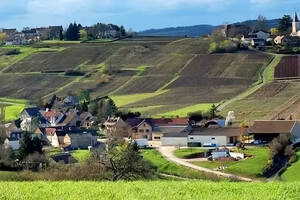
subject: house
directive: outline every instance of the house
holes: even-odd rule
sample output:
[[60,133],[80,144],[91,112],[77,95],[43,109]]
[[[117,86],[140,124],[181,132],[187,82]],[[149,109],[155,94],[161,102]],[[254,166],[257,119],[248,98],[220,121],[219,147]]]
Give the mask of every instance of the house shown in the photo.
[[93,118],[94,120],[94,118],[91,113],[88,112],[84,112],[79,115],[79,119],[81,123],[80,127],[87,128],[91,128],[93,126],[94,122]]
[[53,40],[54,39],[62,39],[62,37],[63,27],[61,26],[49,26],[50,31],[50,35],[49,39]]
[[264,39],[262,39],[254,38],[253,40],[252,38],[251,45],[254,47],[260,47],[265,46],[266,42]]
[[270,39],[270,33],[262,30],[259,30],[255,31],[251,33],[249,33],[253,35],[253,38],[262,39],[266,41],[269,37]]
[[66,97],[63,101],[63,102],[65,106],[71,107],[79,105],[79,100],[77,96],[70,96]]
[[283,35],[275,37],[274,42],[276,45],[283,45],[284,46],[288,44],[288,42],[287,38]]
[[46,128],[44,132],[47,138],[48,144],[54,147],[61,147],[71,149],[86,149],[90,146],[94,147],[95,146],[97,145],[97,133],[96,131],[88,130],[84,130],[75,128],[71,128],[63,130],[54,128]]
[[15,35],[17,32],[18,31],[14,28],[15,29],[5,29],[1,30],[4,31],[2,32],[6,34],[5,39],[7,41],[13,41],[15,37]]
[[184,131],[179,132],[175,133],[168,133],[164,134],[161,138],[161,145],[164,146],[187,146],[188,144],[188,137],[189,131],[184,130]]
[[49,40],[50,38],[50,28],[42,27],[38,28],[36,28],[36,32],[40,40]]
[[145,118],[147,119],[137,118],[129,118],[131,119],[127,119],[126,122],[127,123],[129,127],[130,137],[133,139],[145,139],[152,140],[152,135],[153,127],[152,129],[151,119]]
[[247,133],[248,135],[252,135],[256,141],[260,141],[264,143],[268,143],[272,141],[275,138],[281,135],[287,135],[291,136],[293,144],[294,143],[296,143],[300,141],[300,122],[291,120],[264,120],[260,121],[254,121],[254,124],[247,129]]
[[26,108],[22,111],[21,115],[21,119],[22,121],[28,118],[32,119],[36,118],[40,118],[41,116],[40,109],[36,107],[31,107],[33,108]]
[[224,30],[226,37],[232,38],[237,37],[239,38],[244,35],[248,35],[251,31],[251,28],[249,26],[242,24],[230,24],[225,26],[225,30]]
[[8,134],[6,140],[4,142],[4,146],[7,148],[11,148],[13,150],[18,150],[20,147],[20,140],[22,137],[23,131],[19,130],[21,131],[13,131]]
[[108,118],[103,125],[104,127],[103,133],[106,135],[110,135],[116,133],[122,136],[123,137],[128,137],[129,135],[129,127],[127,123],[119,117],[108,117]]
[[188,135],[188,143],[192,143],[191,144],[195,143],[200,144],[203,146],[225,146],[229,144],[233,144],[241,140],[241,129],[237,127],[223,127],[213,128],[197,127],[192,129],[190,133]]

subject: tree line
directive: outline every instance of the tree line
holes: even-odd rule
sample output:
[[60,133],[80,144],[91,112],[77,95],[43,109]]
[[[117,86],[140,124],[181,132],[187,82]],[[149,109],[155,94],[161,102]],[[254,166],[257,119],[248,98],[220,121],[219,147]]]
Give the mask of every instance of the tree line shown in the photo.
[[77,24],[75,21],[74,23],[70,23],[65,33],[65,39],[68,40],[72,41],[83,40],[91,40],[100,39],[115,38],[126,37],[128,34],[125,29],[124,26],[120,26],[112,24],[110,24],[98,23],[90,27],[84,27],[80,24]]

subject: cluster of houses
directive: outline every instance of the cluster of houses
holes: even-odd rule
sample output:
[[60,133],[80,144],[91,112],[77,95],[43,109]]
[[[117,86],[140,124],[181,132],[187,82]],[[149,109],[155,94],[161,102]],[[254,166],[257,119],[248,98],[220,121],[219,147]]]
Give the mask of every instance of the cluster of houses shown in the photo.
[[21,32],[17,31],[18,30],[14,28],[12,29],[0,29],[0,33],[4,33],[5,35],[5,44],[8,45],[21,45],[30,44],[41,40],[60,39],[62,38],[63,28],[62,26],[48,26],[50,27],[30,28],[24,28]]
[[31,137],[38,137],[43,143],[46,146],[58,147],[66,149],[87,149],[90,147],[95,147],[98,145],[97,136],[98,135],[94,118],[89,112],[80,112],[78,108],[79,102],[78,98],[75,96],[70,96],[63,99],[54,96],[46,109],[41,109],[37,107],[25,108],[21,114],[21,118],[11,123],[5,125],[6,129],[7,138],[5,141],[5,146],[15,150],[19,149],[22,136],[26,131],[33,133]]
[[125,121],[120,118],[109,117],[104,124],[104,133],[108,135],[112,133],[122,133],[122,137],[127,137],[133,139],[145,139],[153,141],[160,141],[162,146],[180,146],[209,147],[232,146],[240,142],[258,144],[266,144],[270,142],[275,138],[281,135],[290,135],[294,144],[300,142],[300,121],[286,120],[269,120],[255,121],[252,126],[247,128],[241,127],[236,127],[225,121],[227,120],[210,120],[208,121],[204,120],[197,124],[193,124],[186,118],[159,119],[143,118],[136,118],[128,119]]
[[264,47],[268,44],[273,44],[285,46],[299,46],[300,44],[300,22],[298,18],[297,13],[295,13],[291,26],[287,31],[286,29],[286,34],[284,35],[275,36],[271,35],[271,33],[265,30],[254,30],[249,26],[245,24],[230,24],[214,30],[216,33],[220,33],[225,37],[235,39],[240,41],[242,46]]

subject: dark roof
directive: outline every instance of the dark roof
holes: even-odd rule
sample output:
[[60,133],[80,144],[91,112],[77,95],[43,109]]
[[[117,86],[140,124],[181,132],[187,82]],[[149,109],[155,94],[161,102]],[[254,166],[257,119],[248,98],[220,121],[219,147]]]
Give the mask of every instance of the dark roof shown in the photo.
[[234,127],[214,128],[202,128],[198,127],[200,128],[195,128],[191,131],[189,135],[194,136],[192,135],[197,136],[197,135],[201,136],[239,136],[241,133],[241,129],[237,127],[238,128]]
[[155,126],[160,126],[177,125],[188,125],[189,123],[189,119],[187,118],[163,118],[159,119],[151,119],[151,123]]
[[183,131],[181,132],[177,133],[179,132],[175,133],[167,133],[162,136],[165,137],[186,137],[190,134],[189,133],[188,131]]
[[79,104],[79,100],[77,96],[70,96],[66,97],[63,101],[65,104],[78,105]]
[[25,108],[23,112],[25,111],[29,116],[34,117],[38,117],[40,114],[40,109],[36,107],[31,107],[33,108]]
[[268,134],[281,133],[279,134],[287,133],[291,133],[291,131],[296,122],[297,121],[287,120],[267,120],[263,121],[255,121],[253,125],[247,129],[248,133],[257,134]]
[[147,123],[151,126],[152,126],[151,119],[147,118],[143,119],[144,118],[130,118],[126,120],[126,122],[129,126],[133,128],[136,127],[140,124],[145,121]]

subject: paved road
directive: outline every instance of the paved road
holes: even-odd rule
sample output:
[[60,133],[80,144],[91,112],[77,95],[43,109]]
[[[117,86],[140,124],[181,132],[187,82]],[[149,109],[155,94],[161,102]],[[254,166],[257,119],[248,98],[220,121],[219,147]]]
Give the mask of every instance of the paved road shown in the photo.
[[236,179],[249,182],[254,181],[253,179],[243,177],[217,171],[216,171],[198,166],[190,163],[185,160],[186,159],[181,159],[174,156],[173,153],[175,149],[175,147],[170,147],[162,146],[158,148],[158,149],[166,159],[177,164],[194,169],[200,171],[208,173],[216,174],[215,175],[224,177]]

